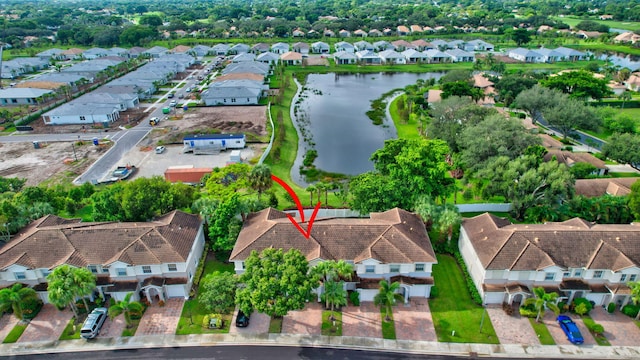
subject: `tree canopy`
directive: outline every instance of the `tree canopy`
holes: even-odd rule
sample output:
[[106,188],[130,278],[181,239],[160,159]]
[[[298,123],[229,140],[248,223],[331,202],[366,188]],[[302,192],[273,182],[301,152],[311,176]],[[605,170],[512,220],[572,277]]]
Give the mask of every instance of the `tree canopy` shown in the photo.
[[608,86],[607,80],[598,78],[591,72],[583,70],[573,71],[564,72],[558,75],[551,76],[547,79],[542,81],[542,85],[551,89],[555,89],[569,95],[570,98],[585,100],[592,99],[599,100],[613,94],[612,90]]

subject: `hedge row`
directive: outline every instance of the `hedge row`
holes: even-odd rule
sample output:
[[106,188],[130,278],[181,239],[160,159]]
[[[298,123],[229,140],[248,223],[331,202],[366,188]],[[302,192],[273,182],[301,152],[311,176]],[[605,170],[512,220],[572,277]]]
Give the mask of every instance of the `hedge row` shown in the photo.
[[468,271],[465,263],[460,252],[456,250],[453,254],[460,267],[463,272],[468,290],[472,300],[478,305],[482,305],[482,299]]

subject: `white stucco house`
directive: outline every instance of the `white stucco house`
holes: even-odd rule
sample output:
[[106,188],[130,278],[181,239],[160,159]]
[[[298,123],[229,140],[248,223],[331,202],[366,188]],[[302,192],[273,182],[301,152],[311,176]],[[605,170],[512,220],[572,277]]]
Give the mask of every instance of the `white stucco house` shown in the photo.
[[627,281],[637,281],[640,274],[640,224],[598,225],[576,218],[562,222],[539,224],[511,224],[508,220],[487,213],[463,220],[458,244],[462,256],[475,285],[486,304],[519,303],[532,296],[532,288],[541,287],[548,292],[557,292],[560,300],[569,303],[575,298],[583,297],[599,305],[607,305],[612,302],[621,307],[631,302]]
[[312,267],[325,260],[343,260],[353,265],[355,273],[351,280],[345,284],[347,289],[359,292],[361,301],[373,301],[373,297],[377,294],[380,280],[397,281],[401,283],[401,293],[406,301],[412,297],[429,298],[433,284],[432,267],[437,261],[423,222],[417,215],[397,208],[380,213],[372,213],[369,218],[317,218],[314,222],[309,239],[305,238],[292,224],[284,212],[269,208],[250,215],[245,222],[230,256],[230,261],[234,263],[236,274],[244,273],[244,263],[252,251],[260,252],[266,248],[281,248],[285,251],[294,248],[300,250]]
[[537,63],[542,62],[542,55],[535,51],[523,48],[517,48],[508,51],[507,55],[511,58],[527,63]]
[[204,247],[203,221],[198,216],[178,211],[173,211],[150,222],[83,222],[79,219],[65,219],[52,215],[45,216],[29,224],[13,239],[0,249],[0,289],[18,282],[33,287],[44,302],[48,302],[46,276],[59,266],[65,264],[70,266],[87,268],[97,276],[96,287],[93,296],[108,295],[121,301],[129,292],[133,292],[133,300],[139,300],[141,294],[151,302],[175,297],[188,298],[196,268],[200,260]]

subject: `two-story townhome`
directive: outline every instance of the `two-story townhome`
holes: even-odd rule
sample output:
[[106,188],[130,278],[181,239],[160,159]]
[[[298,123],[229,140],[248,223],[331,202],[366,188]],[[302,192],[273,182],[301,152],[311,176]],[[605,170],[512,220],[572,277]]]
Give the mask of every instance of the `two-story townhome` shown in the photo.
[[149,222],[83,222],[79,219],[65,219],[52,215],[40,218],[21,230],[17,236],[0,249],[0,289],[19,282],[33,287],[44,302],[48,301],[46,276],[57,267],[64,264],[88,269],[97,276],[97,287],[94,295],[108,295],[120,301],[129,292],[133,292],[133,298],[138,300],[140,292],[150,301],[175,297],[188,298],[196,268],[204,248],[203,221],[197,216],[176,210]]
[[593,224],[578,218],[560,222],[540,224],[511,224],[508,220],[487,213],[462,221],[459,240],[459,249],[474,283],[486,304],[517,304],[530,297],[534,287],[543,287],[545,291],[559,293],[559,299],[570,303],[574,298],[583,297],[599,305],[607,305],[612,302],[619,306],[623,306],[630,302],[630,291],[626,282],[638,280],[640,273],[640,224],[605,225]]
[[230,257],[230,261],[234,263],[236,273],[240,274],[244,272],[245,261],[253,251],[260,252],[267,248],[280,248],[287,251],[294,248],[302,252],[312,267],[326,260],[344,260],[354,266],[355,274],[346,285],[346,289],[359,291],[361,301],[371,301],[378,292],[378,284],[381,279],[401,282],[401,292],[406,302],[411,297],[429,297],[433,284],[432,267],[437,261],[423,222],[417,215],[397,208],[381,213],[372,213],[369,218],[319,218],[314,221],[309,239],[303,236],[291,222],[284,212],[270,208],[250,215],[245,222]]

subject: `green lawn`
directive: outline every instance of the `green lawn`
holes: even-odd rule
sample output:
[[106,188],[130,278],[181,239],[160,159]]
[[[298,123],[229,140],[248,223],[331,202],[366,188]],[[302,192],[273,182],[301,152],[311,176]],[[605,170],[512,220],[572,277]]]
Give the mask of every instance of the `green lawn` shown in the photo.
[[463,274],[453,257],[448,255],[437,255],[438,264],[433,266],[433,276],[438,292],[438,296],[429,300],[434,325],[439,341],[444,342],[469,343],[481,343],[498,344],[499,342],[490,320],[486,316],[481,330],[480,327],[481,320],[484,309],[472,301],[468,292]]
[[13,343],[17,342],[17,341],[25,330],[28,325],[17,324],[14,327],[9,333],[3,341],[3,343]]
[[60,337],[59,340],[67,340],[80,339],[80,331],[82,327],[81,323],[74,328],[75,322],[75,318],[72,318],[68,323]]
[[[598,345],[603,346],[611,346],[611,345],[608,340],[603,334],[599,335],[596,334],[590,331],[592,336],[593,336],[596,341]],[[586,315],[581,317],[588,329],[596,323],[592,318]]]
[[554,345],[556,344],[549,331],[545,324],[540,322],[536,322],[534,318],[529,318],[532,327],[537,335],[541,345]]
[[409,139],[418,139],[422,137],[418,131],[418,120],[410,120],[406,122],[401,120],[398,111],[398,100],[405,95],[398,97],[392,101],[389,108],[390,112],[392,118],[397,131],[398,138]]
[[[202,327],[204,316],[210,312],[198,301],[198,296],[186,301],[176,330],[177,335],[197,334],[220,333],[228,333],[232,317],[232,313],[227,315],[223,314],[224,325],[222,329],[210,329]],[[233,273],[234,265],[219,261],[212,257],[206,260],[202,275],[203,277],[216,271]]]
[[382,331],[383,339],[396,340],[395,325],[393,317],[393,313],[391,312],[389,316],[390,317],[390,321],[385,321],[385,315],[384,310],[380,309]]
[[269,329],[269,333],[281,333],[282,331],[282,324],[283,318],[281,317],[272,317],[270,321]]
[[556,16],[554,17],[550,17],[554,20],[563,22],[572,27],[573,27],[582,21],[589,20],[601,24],[608,26],[611,28],[616,28],[626,30],[635,31],[640,30],[640,22],[625,21],[605,20],[601,20],[597,17],[587,18],[580,18],[573,16],[566,16],[560,17]]
[[[342,313],[334,310],[334,315],[335,321],[330,321],[329,319],[332,311],[327,310],[323,310],[322,315],[322,321],[321,334],[327,336],[342,336]],[[332,324],[335,323],[335,326]]]

